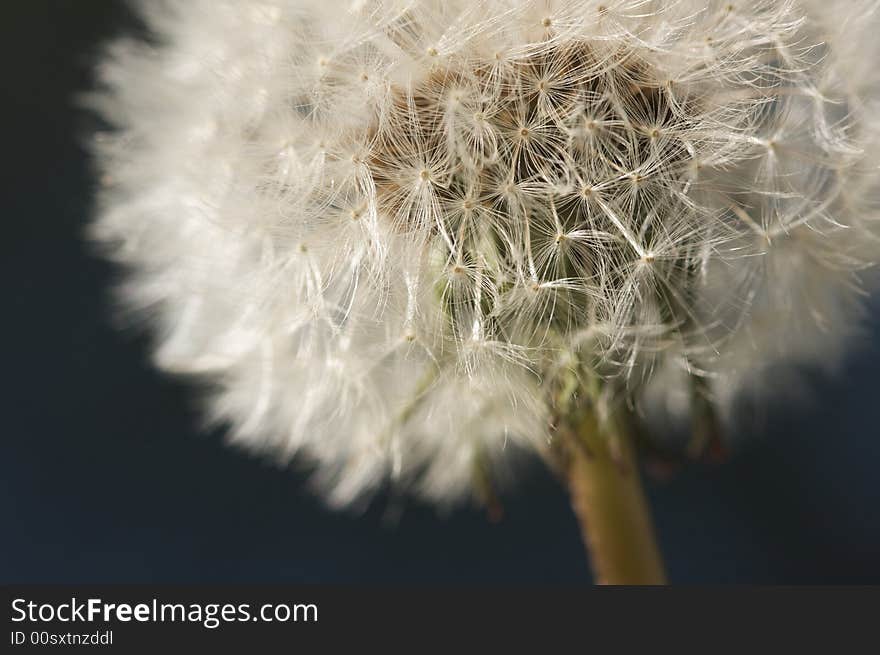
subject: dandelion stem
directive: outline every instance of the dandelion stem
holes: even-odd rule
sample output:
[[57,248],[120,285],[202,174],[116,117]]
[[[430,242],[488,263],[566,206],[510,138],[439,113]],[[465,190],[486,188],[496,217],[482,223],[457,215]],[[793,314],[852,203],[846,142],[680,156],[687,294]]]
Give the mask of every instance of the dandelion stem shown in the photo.
[[641,483],[635,449],[630,436],[620,425],[600,426],[594,414],[588,411],[573,429],[560,429],[561,474],[570,494],[573,508],[579,522],[596,581],[600,584],[665,584],[666,580],[660,553],[656,541],[648,504]]

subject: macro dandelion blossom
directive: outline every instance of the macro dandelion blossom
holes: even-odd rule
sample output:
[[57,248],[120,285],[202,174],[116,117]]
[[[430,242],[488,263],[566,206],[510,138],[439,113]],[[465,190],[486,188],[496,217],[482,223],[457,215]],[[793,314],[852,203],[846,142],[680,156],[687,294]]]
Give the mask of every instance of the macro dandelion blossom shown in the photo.
[[537,452],[567,481],[602,580],[659,581],[662,576],[636,474],[634,447],[657,411],[693,417],[695,453],[706,446],[737,397],[759,388],[769,372],[790,364],[831,364],[858,327],[865,285],[860,273],[880,257],[880,86],[877,2],[644,0],[518,2],[513,0],[272,0],[236,2],[192,1],[143,4],[152,41],[118,40],[100,64],[96,105],[111,127],[95,140],[105,185],[93,234],[128,271],[121,298],[154,325],[158,365],[211,383],[210,415],[250,448],[313,463],[317,482],[334,504],[349,505],[390,481],[443,504],[473,495],[490,503],[497,483],[516,478],[513,459]]

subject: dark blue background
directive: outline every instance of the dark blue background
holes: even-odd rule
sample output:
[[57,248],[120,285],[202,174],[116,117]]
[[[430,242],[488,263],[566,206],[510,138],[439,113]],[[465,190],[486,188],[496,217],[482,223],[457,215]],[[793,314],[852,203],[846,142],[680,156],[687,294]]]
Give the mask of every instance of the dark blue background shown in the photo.
[[[90,128],[90,119],[73,109],[72,92],[88,87],[92,56],[100,41],[132,24],[119,2],[6,2],[1,8],[3,75],[0,79],[3,156],[2,316],[2,458],[0,462],[0,582],[210,581],[583,583],[590,579],[575,523],[562,490],[538,467],[513,495],[506,496],[504,521],[491,525],[479,510],[464,509],[442,518],[431,508],[406,503],[397,519],[389,519],[400,506],[382,498],[363,515],[330,512],[306,491],[301,476],[224,446],[221,433],[199,434],[195,394],[184,384],[158,375],[148,365],[144,339],[115,331],[107,321],[109,266],[89,255],[82,234],[90,208],[93,183],[80,141]],[[667,483],[649,485],[660,535],[673,582],[880,583],[880,425],[878,320],[863,350],[849,359],[838,379],[816,379],[809,402],[774,410],[749,447],[719,469],[693,467]]]

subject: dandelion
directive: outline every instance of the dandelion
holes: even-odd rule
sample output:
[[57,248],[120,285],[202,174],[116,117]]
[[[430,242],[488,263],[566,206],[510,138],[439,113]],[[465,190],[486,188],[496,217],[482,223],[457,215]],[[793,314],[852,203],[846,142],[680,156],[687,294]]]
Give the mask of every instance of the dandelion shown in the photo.
[[95,145],[105,181],[93,234],[128,271],[121,298],[154,325],[157,365],[211,382],[210,417],[229,426],[232,439],[253,449],[312,462],[316,480],[334,505],[355,504],[389,481],[443,504],[471,496],[491,503],[498,482],[515,479],[519,456],[537,452],[568,484],[601,581],[658,582],[664,578],[637,472],[635,448],[661,406],[694,417],[694,455],[702,451],[737,398],[758,388],[768,373],[788,364],[830,364],[858,327],[865,285],[861,271],[880,258],[880,85],[877,2],[645,0],[519,2],[512,0],[268,0],[241,2],[142,3],[152,41],[117,41],[100,64],[96,105],[111,127]]

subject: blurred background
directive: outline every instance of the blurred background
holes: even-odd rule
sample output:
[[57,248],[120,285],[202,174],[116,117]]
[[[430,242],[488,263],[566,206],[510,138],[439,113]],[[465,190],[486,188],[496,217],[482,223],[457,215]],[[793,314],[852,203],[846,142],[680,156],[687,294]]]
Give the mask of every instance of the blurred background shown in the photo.
[[[583,584],[591,581],[577,526],[563,491],[537,464],[524,483],[504,498],[504,519],[492,524],[480,509],[464,508],[440,517],[433,508],[382,496],[362,514],[330,511],[308,492],[303,475],[225,446],[222,433],[200,433],[196,390],[150,369],[146,339],[111,327],[107,289],[115,272],[91,254],[82,234],[90,213],[94,185],[84,144],[95,121],[75,107],[74,93],[89,88],[95,52],[107,38],[138,27],[121,1],[31,0],[0,4],[4,72],[0,82],[4,150],[2,268],[2,456],[0,460],[0,582],[152,582],[523,583]],[[804,375],[811,394],[805,402],[769,410],[745,448],[721,466],[692,466],[666,482],[648,482],[659,537],[673,583],[880,583],[880,303],[876,303],[868,336],[834,379]]]

